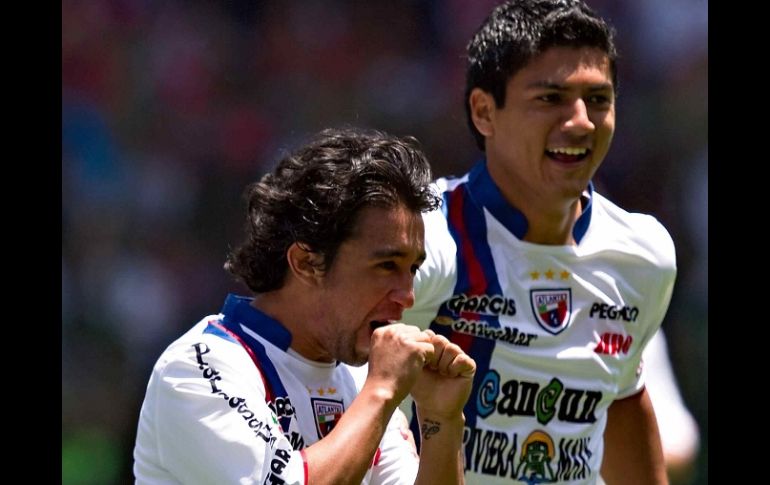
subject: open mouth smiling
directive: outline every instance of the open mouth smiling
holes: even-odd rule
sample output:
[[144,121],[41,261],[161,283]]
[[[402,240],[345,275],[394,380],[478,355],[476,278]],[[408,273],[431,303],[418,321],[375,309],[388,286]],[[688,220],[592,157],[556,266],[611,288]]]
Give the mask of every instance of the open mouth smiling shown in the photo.
[[591,152],[591,150],[587,148],[569,147],[564,147],[560,148],[546,149],[545,153],[550,158],[556,161],[564,163],[575,163],[584,160]]

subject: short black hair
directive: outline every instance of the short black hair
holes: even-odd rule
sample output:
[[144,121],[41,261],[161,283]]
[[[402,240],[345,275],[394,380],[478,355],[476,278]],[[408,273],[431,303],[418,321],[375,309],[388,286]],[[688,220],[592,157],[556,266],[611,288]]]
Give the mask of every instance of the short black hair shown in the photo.
[[474,35],[467,46],[466,84],[464,101],[467,121],[478,147],[484,152],[484,137],[476,128],[471,117],[469,102],[469,95],[474,88],[478,87],[492,95],[498,107],[504,107],[507,81],[533,59],[552,47],[558,46],[575,47],[595,47],[606,53],[609,60],[613,85],[616,92],[618,87],[616,66],[617,52],[614,41],[614,29],[581,0],[509,0],[493,9]]

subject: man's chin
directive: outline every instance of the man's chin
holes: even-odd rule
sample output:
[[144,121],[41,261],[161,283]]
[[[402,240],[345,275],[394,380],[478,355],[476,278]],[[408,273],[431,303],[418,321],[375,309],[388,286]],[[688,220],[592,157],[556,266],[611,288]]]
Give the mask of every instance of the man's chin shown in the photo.
[[368,362],[369,354],[369,349],[364,350],[366,351],[357,350],[352,358],[344,362],[349,365],[356,367],[360,367]]

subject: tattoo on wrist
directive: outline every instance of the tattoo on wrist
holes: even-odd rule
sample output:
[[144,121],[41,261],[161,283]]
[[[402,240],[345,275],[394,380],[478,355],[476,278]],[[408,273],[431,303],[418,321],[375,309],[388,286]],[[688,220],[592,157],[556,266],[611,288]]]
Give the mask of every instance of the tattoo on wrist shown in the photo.
[[421,431],[422,439],[427,440],[440,431],[441,423],[434,421],[425,419],[421,426]]

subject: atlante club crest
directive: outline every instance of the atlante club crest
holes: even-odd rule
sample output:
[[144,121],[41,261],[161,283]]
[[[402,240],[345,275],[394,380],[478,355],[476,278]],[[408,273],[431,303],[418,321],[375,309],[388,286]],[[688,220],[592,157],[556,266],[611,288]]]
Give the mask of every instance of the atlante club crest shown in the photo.
[[344,407],[342,401],[319,398],[311,398],[312,405],[319,439],[324,437],[330,433],[341,417],[344,411]]
[[571,313],[571,289],[546,289],[530,290],[530,299],[534,315],[540,326],[550,333],[555,335],[560,333],[569,326]]

